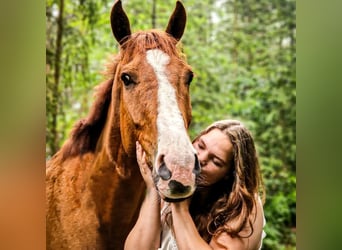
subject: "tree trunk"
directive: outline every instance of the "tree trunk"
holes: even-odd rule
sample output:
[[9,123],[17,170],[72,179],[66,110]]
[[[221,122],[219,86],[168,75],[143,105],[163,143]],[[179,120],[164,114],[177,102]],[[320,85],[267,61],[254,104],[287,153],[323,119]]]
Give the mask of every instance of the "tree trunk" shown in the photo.
[[152,23],[152,28],[155,29],[156,27],[156,0],[153,0],[152,7],[152,17],[151,15]]
[[52,115],[51,134],[51,140],[50,144],[51,154],[54,154],[58,149],[59,145],[59,141],[57,129],[57,119],[59,111],[59,89],[61,61],[62,50],[63,24],[64,2],[64,0],[60,0],[58,17],[57,18],[57,28],[56,47],[55,56],[54,61],[55,59],[54,81],[54,85],[52,91],[52,104],[51,111]]

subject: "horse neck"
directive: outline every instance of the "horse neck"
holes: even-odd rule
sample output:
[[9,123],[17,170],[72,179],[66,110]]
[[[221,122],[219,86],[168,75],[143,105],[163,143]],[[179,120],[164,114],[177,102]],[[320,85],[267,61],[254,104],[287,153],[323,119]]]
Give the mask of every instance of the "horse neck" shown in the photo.
[[[119,118],[117,103],[113,103],[109,108],[108,115],[112,119],[108,119],[100,138],[97,146],[98,152],[95,157],[92,173],[92,181],[91,188],[96,204],[101,221],[109,227],[114,226],[109,231],[114,232],[122,230],[125,232],[134,225],[133,224],[137,218],[140,206],[142,202],[144,190],[144,183],[140,173],[138,164],[135,156],[131,157],[126,153],[122,144],[121,133],[119,123]],[[121,225],[121,228],[116,228],[116,225]],[[113,235],[120,234],[119,232]],[[110,223],[114,221],[117,223]]]

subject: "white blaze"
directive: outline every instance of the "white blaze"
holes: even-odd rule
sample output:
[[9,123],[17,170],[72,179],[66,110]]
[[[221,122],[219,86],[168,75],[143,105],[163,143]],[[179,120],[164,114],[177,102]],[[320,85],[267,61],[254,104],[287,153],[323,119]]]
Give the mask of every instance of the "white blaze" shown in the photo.
[[175,90],[169,81],[166,74],[166,66],[170,62],[170,57],[162,51],[158,49],[147,50],[147,61],[152,67],[156,75],[159,87],[158,88],[158,113],[157,118],[158,140],[158,154],[169,155],[170,158],[176,157],[170,161],[174,164],[187,167],[192,160],[193,160],[194,150],[187,134],[182,115],[178,106]]

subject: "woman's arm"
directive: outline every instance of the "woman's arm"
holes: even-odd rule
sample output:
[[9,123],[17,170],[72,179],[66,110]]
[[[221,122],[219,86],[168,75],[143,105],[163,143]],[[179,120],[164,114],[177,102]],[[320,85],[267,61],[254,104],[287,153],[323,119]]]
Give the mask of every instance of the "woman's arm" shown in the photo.
[[189,212],[189,200],[175,203],[171,204],[173,224],[174,232],[177,244],[179,250],[187,250],[198,249],[203,250],[208,249],[212,249],[202,238],[198,232],[196,227]]
[[151,171],[147,165],[145,159],[145,154],[142,149],[139,143],[137,143],[137,157],[140,168],[141,173],[147,187],[146,192],[146,196],[141,207],[138,219],[135,225],[131,231],[126,239],[124,249],[128,250],[131,249],[136,250],[138,245],[138,249],[145,249],[147,250],[158,249],[160,245],[160,235],[161,231],[160,216],[160,200],[159,195],[153,183]]
[[140,210],[138,220],[126,239],[124,249],[129,250],[129,249],[136,250],[138,245],[140,249],[145,249],[147,250],[158,249],[160,244],[160,232],[161,234],[160,225],[160,203],[157,191],[155,189],[147,191],[145,199]]
[[[221,249],[236,250],[255,250],[259,249],[261,242],[261,237],[263,225],[263,209],[260,201],[256,201],[256,207],[251,216],[254,232],[247,238],[232,237],[226,233],[221,233],[212,239],[209,244],[204,241],[199,234],[190,214],[188,208],[189,206],[187,200],[182,202],[171,204],[174,230],[176,240],[179,250],[201,249],[213,249],[217,250]],[[250,234],[251,230],[248,225],[240,234],[242,236]]]

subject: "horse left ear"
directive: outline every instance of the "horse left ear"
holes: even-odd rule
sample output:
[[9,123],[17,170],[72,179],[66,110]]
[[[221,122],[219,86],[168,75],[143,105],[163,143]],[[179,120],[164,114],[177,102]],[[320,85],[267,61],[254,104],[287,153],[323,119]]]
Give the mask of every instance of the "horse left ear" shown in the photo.
[[120,45],[125,41],[122,39],[128,36],[131,35],[130,25],[129,20],[127,16],[122,7],[121,1],[117,0],[112,8],[111,13],[110,19],[111,21],[111,26],[113,34],[115,38],[118,42]]
[[180,1],[177,1],[176,6],[171,17],[170,17],[168,25],[166,29],[166,32],[173,36],[177,41],[179,41],[183,35],[186,23],[186,11],[183,5]]

